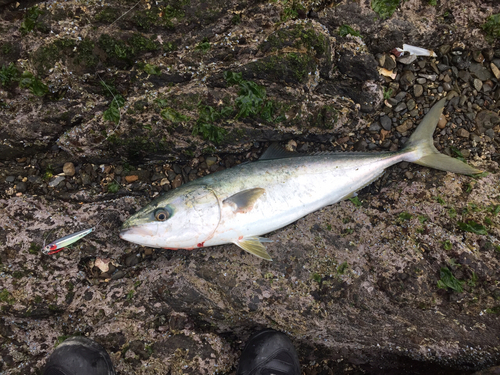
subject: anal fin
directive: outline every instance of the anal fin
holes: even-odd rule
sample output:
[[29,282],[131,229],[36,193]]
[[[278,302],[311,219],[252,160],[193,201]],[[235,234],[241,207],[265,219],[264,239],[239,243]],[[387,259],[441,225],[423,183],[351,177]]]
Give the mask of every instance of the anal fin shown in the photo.
[[233,242],[244,250],[256,256],[266,260],[272,261],[271,256],[267,252],[266,247],[261,243],[266,242],[271,242],[273,241],[266,238],[259,237],[249,236]]

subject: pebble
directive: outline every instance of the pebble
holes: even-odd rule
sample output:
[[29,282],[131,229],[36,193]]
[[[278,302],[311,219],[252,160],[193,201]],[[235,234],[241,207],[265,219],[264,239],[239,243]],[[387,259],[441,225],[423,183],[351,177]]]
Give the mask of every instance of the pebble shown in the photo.
[[408,65],[416,61],[417,57],[416,55],[405,55],[398,58],[397,61],[403,64]]
[[63,171],[65,175],[71,177],[75,175],[75,173],[76,173],[74,164],[72,162],[68,162],[63,165]]
[[182,184],[182,175],[178,174],[174,179],[171,184],[172,188],[175,188],[173,189],[180,187]]
[[460,70],[457,76],[465,82],[469,82],[471,78],[471,76],[469,72],[464,70]]
[[408,99],[407,105],[406,103],[408,111],[412,111],[416,106],[416,104],[415,100],[411,99],[409,101]]
[[428,81],[427,80],[426,78],[419,77],[421,78],[417,78],[416,81],[419,84],[424,84]]
[[448,99],[446,100],[451,100],[453,98],[458,96],[458,93],[455,91],[453,90],[449,92],[446,97]]
[[387,116],[381,116],[379,120],[381,125],[386,131],[390,131],[392,127],[392,123],[391,119]]
[[27,184],[25,182],[21,181],[19,182],[18,182],[16,186],[16,190],[19,192],[25,192],[27,189]]
[[379,123],[377,122],[373,122],[375,123],[370,124],[369,131],[373,133],[378,133],[381,129],[381,127]]
[[213,156],[210,156],[206,158],[206,162],[208,167],[210,167],[217,162],[217,158]]
[[397,127],[396,126],[396,130],[400,133],[404,133],[411,129],[412,125],[413,125],[412,122],[407,120],[401,125]]
[[458,128],[457,135],[460,137],[465,138],[469,138],[470,133],[466,130],[462,128],[460,128],[459,130]]
[[419,85],[421,84],[417,84],[415,85],[414,86],[414,96],[416,97],[420,97],[423,93],[423,86]]
[[405,98],[407,93],[404,91],[402,91],[398,93],[394,98],[396,101],[396,103],[398,103]]
[[132,267],[138,264],[139,262],[139,257],[134,253],[132,253],[128,255],[125,260],[125,265],[128,267]]
[[412,71],[406,71],[401,75],[400,82],[403,86],[413,86],[413,85],[415,81],[415,77]]
[[15,181],[15,176],[7,176],[5,180],[5,181],[10,183]]
[[488,69],[481,64],[477,63],[471,63],[470,67],[469,68],[470,73],[478,79],[482,81],[485,81],[492,78],[492,75]]
[[474,88],[479,92],[481,89],[483,85],[482,81],[479,79],[475,78],[473,82]]
[[129,176],[125,176],[125,179],[127,183],[131,183],[137,181],[139,178],[139,176],[135,175],[127,175]]
[[441,129],[444,129],[446,127],[447,121],[446,117],[442,114],[441,115],[439,119],[438,124],[437,126]]
[[450,91],[452,88],[451,84],[446,82],[444,83],[443,84],[443,89],[446,91]]
[[65,180],[65,176],[62,176],[58,175],[51,181],[48,184],[49,187],[54,187],[58,186],[61,182]]
[[407,106],[405,102],[402,102],[396,106],[394,110],[396,112],[400,112],[405,109],[407,108]]

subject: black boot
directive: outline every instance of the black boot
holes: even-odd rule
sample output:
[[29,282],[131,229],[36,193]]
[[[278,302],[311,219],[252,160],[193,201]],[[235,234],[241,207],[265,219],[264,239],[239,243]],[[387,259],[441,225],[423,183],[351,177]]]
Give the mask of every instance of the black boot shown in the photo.
[[47,361],[43,375],[116,375],[111,360],[108,354],[102,346],[87,338],[78,336],[69,338],[59,345],[50,356]]
[[297,354],[293,345],[287,336],[280,332],[271,329],[267,329],[253,335],[249,340],[244,349],[241,356],[239,366],[237,371],[237,375],[301,375],[301,370]]

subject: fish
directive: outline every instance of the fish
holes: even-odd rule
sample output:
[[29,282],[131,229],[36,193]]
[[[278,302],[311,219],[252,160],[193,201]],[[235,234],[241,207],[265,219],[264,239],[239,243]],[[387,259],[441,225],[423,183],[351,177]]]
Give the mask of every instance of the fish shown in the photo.
[[433,134],[447,99],[442,99],[429,110],[402,150],[391,152],[324,152],[309,154],[290,152],[278,146],[272,145],[267,149],[258,161],[246,163],[208,175],[185,184],[158,197],[127,219],[123,224],[119,235],[124,240],[147,247],[171,249],[193,249],[232,243],[246,251],[263,259],[272,260],[264,244],[272,241],[262,236],[292,223],[308,214],[327,206],[354,196],[356,192],[380,178],[386,168],[403,161],[410,162],[436,169],[467,175],[477,174],[481,171],[459,160],[440,153],[433,144]]
[[57,253],[61,251],[66,247],[81,239],[89,234],[94,231],[97,226],[100,222],[100,220],[96,225],[96,226],[88,229],[82,230],[72,234],[65,236],[54,241],[43,247],[42,252],[47,255],[52,255]]

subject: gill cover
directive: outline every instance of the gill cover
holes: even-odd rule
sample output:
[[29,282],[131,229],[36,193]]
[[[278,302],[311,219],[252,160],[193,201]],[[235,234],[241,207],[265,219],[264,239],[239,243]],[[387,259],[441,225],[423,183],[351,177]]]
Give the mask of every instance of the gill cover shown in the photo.
[[189,249],[202,246],[204,242],[212,237],[220,221],[220,206],[218,198],[212,190],[203,185],[186,184],[157,198],[128,219],[123,225],[120,234],[121,239],[145,246],[178,249]]

